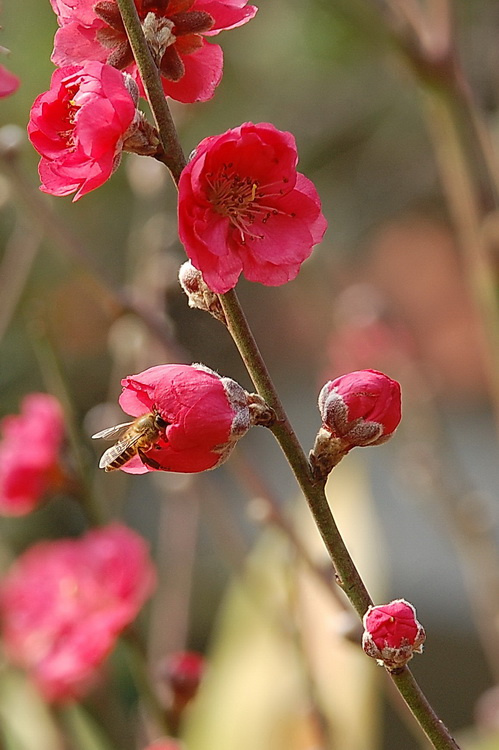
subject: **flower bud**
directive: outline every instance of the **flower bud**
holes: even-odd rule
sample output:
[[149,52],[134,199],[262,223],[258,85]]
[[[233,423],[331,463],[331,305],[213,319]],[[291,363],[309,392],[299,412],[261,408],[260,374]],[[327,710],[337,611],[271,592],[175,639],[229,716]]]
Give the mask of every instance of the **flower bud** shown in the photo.
[[417,621],[415,607],[403,599],[397,599],[386,605],[370,606],[363,618],[364,631],[362,639],[362,647],[367,655],[378,660],[379,664],[384,666],[391,671],[402,669],[415,653],[422,653],[424,643],[426,636],[423,626]]
[[318,402],[323,424],[310,457],[313,471],[316,478],[324,478],[346,453],[356,446],[378,445],[389,439],[400,422],[401,416],[401,398],[400,385],[386,375],[378,371],[369,369],[349,373],[326,383],[320,392]]
[[376,445],[386,441],[395,430],[401,420],[401,398],[400,385],[386,375],[376,370],[362,370],[349,373],[327,383],[321,390],[318,401],[324,428],[329,430],[333,436],[348,440],[352,446]]
[[170,654],[165,661],[161,669],[161,677],[167,684],[172,694],[172,702],[175,704],[181,704],[183,707],[195,697],[204,672],[205,661],[202,655],[196,652],[190,651],[183,651]]
[[194,267],[190,261],[186,261],[181,266],[179,270],[179,282],[188,299],[189,307],[199,309],[208,312],[219,321],[226,324],[225,316],[217,294],[212,291],[206,284],[200,271]]

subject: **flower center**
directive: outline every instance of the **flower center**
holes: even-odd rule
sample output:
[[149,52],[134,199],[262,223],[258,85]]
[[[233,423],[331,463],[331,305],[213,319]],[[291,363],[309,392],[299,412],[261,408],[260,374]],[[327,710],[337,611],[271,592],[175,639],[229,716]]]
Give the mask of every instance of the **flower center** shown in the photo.
[[[275,193],[272,189],[272,185],[268,184],[262,186],[259,180],[254,179],[250,176],[242,177],[237,173],[232,162],[223,165],[217,174],[206,172],[206,179],[209,187],[208,197],[216,213],[228,219],[231,225],[238,231],[241,244],[245,243],[247,239],[263,239],[264,235],[260,233],[255,233],[253,227],[256,222],[266,224],[270,217],[281,212],[273,205],[268,205],[268,199],[272,198],[271,203],[285,192],[282,188]],[[285,177],[281,182],[285,183],[289,181]]]
[[68,149],[73,150],[75,147],[74,134],[74,130],[78,112],[80,108],[79,105],[75,102],[74,97],[78,90],[78,86],[68,86],[66,89],[66,95],[65,99],[66,109],[61,123],[62,129],[58,131],[58,135],[66,144]]

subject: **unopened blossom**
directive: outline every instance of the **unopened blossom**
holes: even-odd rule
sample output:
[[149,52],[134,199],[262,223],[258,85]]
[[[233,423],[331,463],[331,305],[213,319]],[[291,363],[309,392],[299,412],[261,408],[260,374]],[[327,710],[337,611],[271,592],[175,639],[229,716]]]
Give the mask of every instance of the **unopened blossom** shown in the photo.
[[194,698],[198,690],[205,668],[205,659],[200,653],[192,651],[171,652],[160,666],[159,677],[168,689],[170,708],[180,714],[188,703]]
[[178,207],[180,238],[193,265],[202,272],[205,281],[215,293],[224,293],[235,286],[241,273],[249,280],[272,286],[282,285],[296,277],[303,262],[322,239],[326,225],[317,191],[311,181],[295,170],[298,158],[294,136],[267,123],[246,123],[219,136],[208,137],[200,143],[180,177]]
[[[206,37],[244,24],[255,15],[257,8],[247,4],[247,0],[156,0],[153,4],[147,0],[135,0],[136,9],[152,54],[160,71],[165,94],[184,103],[210,100],[222,76],[223,54],[220,46],[206,42]],[[52,6],[58,17],[59,29],[56,33],[52,61],[59,66],[81,63],[87,60],[97,60],[128,71],[140,83],[139,76],[117,3],[113,0],[51,0]]]
[[234,380],[219,375],[203,365],[168,364],[152,367],[135,375],[128,376],[121,381],[123,389],[119,402],[125,412],[135,418],[150,414],[157,415],[158,430],[152,445],[140,450],[140,441],[136,453],[120,466],[110,466],[103,455],[100,466],[106,468],[120,468],[129,473],[142,473],[152,470],[159,470],[188,473],[214,469],[226,460],[238,440],[245,434],[252,424],[266,424],[271,415],[260,397],[255,394],[249,394]]
[[421,653],[426,636],[423,626],[417,621],[415,607],[404,599],[397,599],[388,604],[369,607],[363,619],[364,631],[362,642],[363,649],[366,653],[391,670],[403,667],[412,657],[414,653]]
[[33,393],[23,398],[20,414],[7,416],[0,422],[0,514],[14,516],[27,514],[38,506],[50,491],[57,491],[63,482],[63,475],[60,464],[60,451],[64,435],[64,425],[62,409],[57,399],[49,394]]
[[0,602],[4,648],[9,659],[30,675],[48,702],[63,702],[83,696],[97,679],[99,667],[112,649],[121,631],[132,622],[155,586],[155,572],[144,540],[135,532],[120,524],[113,524],[90,532],[81,538],[40,542],[19,557],[0,585]]
[[18,88],[20,84],[19,78],[8,70],[2,65],[0,65],[0,98],[6,97],[14,93]]
[[401,419],[401,392],[399,383],[379,371],[368,369],[349,373],[326,383],[320,392],[318,401],[324,427],[330,431],[332,435],[346,439],[353,445],[372,445],[384,442],[393,434]]
[[187,261],[181,265],[179,272],[179,282],[188,299],[189,307],[205,311],[210,313],[214,317],[221,322],[226,323],[225,315],[218,296],[208,286],[204,280],[200,271],[194,267],[190,261]]
[[379,445],[390,438],[400,422],[401,416],[401,391],[399,383],[378,370],[367,369],[349,373],[327,382],[320,391],[318,404],[322,419],[322,426],[318,434],[310,457],[313,469],[317,479],[326,476],[348,451],[357,446]]
[[53,74],[49,90],[37,97],[32,107],[28,127],[28,135],[34,147],[42,157],[39,166],[42,191],[58,196],[63,196],[75,193],[74,201],[101,185],[112,175],[119,164],[125,138],[133,130],[136,113],[136,97],[126,77],[113,67],[97,62],[89,62],[82,66],[71,66],[58,69]]

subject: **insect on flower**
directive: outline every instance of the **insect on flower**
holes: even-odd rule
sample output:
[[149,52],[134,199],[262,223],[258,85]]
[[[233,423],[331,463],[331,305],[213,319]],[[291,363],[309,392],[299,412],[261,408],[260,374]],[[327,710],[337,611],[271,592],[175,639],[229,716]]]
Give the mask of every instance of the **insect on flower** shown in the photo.
[[133,421],[120,424],[103,430],[93,435],[92,439],[117,439],[116,443],[105,451],[99,462],[99,468],[103,468],[106,472],[119,469],[137,454],[144,464],[154,469],[158,469],[162,467],[153,459],[147,456],[147,453],[163,435],[165,429],[169,423],[162,418],[157,412],[150,412],[137,418]]

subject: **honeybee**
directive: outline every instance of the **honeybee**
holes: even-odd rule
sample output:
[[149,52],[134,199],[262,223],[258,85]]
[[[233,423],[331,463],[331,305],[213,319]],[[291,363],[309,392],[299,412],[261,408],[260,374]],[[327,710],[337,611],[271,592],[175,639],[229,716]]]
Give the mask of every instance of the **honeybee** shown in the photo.
[[144,464],[156,469],[161,469],[160,464],[146,454],[161,437],[169,423],[162,418],[157,412],[151,412],[137,418],[133,421],[120,424],[103,430],[93,435],[92,439],[117,439],[116,443],[105,451],[99,462],[99,468],[103,468],[107,472],[119,469],[134,457],[138,455]]

